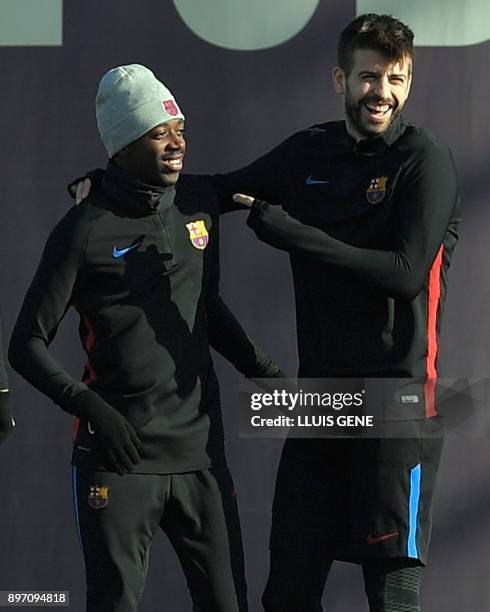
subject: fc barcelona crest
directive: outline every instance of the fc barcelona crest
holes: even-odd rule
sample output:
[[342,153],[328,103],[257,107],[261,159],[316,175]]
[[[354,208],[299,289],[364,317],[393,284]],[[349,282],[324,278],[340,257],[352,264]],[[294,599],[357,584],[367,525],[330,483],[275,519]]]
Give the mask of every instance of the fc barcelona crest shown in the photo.
[[370,185],[367,191],[367,200],[371,203],[375,204],[381,202],[384,198],[386,194],[386,183],[389,177],[379,177],[371,179]]
[[203,220],[198,220],[193,222],[185,225],[189,232],[189,237],[194,247],[201,250],[205,249],[209,240],[209,236],[205,224]]
[[107,506],[109,502],[109,487],[95,485],[90,487],[90,492],[88,498],[88,504],[91,508],[96,509],[101,509]]
[[169,116],[174,116],[178,115],[178,109],[175,103],[172,99],[170,99],[162,102],[165,110]]

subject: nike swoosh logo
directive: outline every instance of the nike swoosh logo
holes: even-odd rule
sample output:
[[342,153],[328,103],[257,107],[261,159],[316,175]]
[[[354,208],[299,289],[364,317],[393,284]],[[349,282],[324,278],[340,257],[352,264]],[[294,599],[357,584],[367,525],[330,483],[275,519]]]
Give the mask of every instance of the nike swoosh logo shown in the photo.
[[331,182],[330,180],[320,180],[314,179],[312,175],[309,175],[305,182],[306,185],[310,185],[327,184]]
[[119,250],[115,245],[113,248],[112,257],[117,258],[121,257],[130,251],[134,249],[139,247],[142,243],[141,241],[137,243],[128,247]]
[[370,533],[367,538],[367,543],[369,544],[373,544],[381,542],[395,537],[399,535],[399,531],[385,534],[378,536],[372,536]]

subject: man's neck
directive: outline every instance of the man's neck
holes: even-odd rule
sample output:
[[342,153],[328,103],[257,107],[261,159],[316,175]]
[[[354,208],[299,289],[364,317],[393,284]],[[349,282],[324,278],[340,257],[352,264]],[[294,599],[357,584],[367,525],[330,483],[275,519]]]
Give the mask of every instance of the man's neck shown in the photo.
[[351,123],[348,117],[346,117],[345,120],[345,125],[347,133],[356,141],[356,143],[360,142],[361,140],[365,140],[369,138],[359,133],[356,129]]

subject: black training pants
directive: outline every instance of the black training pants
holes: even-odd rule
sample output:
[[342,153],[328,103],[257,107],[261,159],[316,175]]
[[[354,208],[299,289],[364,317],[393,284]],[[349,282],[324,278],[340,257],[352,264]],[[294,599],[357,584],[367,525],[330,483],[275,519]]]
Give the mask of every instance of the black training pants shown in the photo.
[[166,475],[129,474],[122,477],[113,473],[81,469],[74,466],[74,502],[81,543],[85,559],[87,578],[87,612],[136,612],[145,583],[150,546],[154,534],[159,527],[165,532],[176,552],[186,576],[193,603],[193,610],[197,612],[247,612],[243,555],[237,504],[230,474],[226,468],[213,468],[189,473]]

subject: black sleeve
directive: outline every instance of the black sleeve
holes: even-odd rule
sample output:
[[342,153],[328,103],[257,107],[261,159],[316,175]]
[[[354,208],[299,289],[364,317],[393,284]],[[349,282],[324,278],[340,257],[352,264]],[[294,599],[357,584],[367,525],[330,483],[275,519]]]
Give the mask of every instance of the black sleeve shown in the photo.
[[56,333],[59,325],[72,301],[72,297],[77,278],[83,262],[86,234],[80,224],[74,222],[73,216],[78,217],[78,208],[73,210],[57,225],[47,241],[38,269],[25,297],[11,340],[9,350],[9,359],[11,364],[24,378],[68,412],[75,398],[88,389],[84,384],[76,380],[67,372],[60,365],[49,352],[48,348]]
[[213,242],[212,266],[206,302],[209,344],[247,378],[269,378],[273,377],[286,378],[287,376],[267,354],[249,338],[229,308],[222,299],[219,293],[219,232],[216,219],[216,225],[214,229]]
[[287,376],[272,359],[272,358],[249,338],[229,308],[218,294],[215,299],[208,302],[208,329],[210,345],[226,359],[239,371],[248,378],[269,378],[274,377],[287,378]]
[[248,223],[261,240],[279,249],[311,256],[314,261],[350,269],[368,278],[385,290],[387,295],[413,299],[423,287],[428,271],[440,248],[447,230],[457,239],[456,227],[459,220],[458,205],[459,200],[456,173],[450,152],[446,149],[432,147],[421,156],[406,173],[398,186],[392,250],[378,250],[356,247],[333,238],[318,228],[303,224],[283,210],[282,206],[274,206],[262,201],[257,201],[250,212]]
[[301,134],[294,134],[276,147],[250,164],[237,170],[223,174],[212,175],[213,185],[219,199],[220,214],[241,210],[245,210],[249,208],[233,201],[232,196],[236,193],[242,193],[248,195],[253,194],[256,198],[266,200],[273,203],[281,203],[282,190],[287,188],[287,176],[291,164],[295,163],[294,156],[297,151],[297,140],[302,141]]

